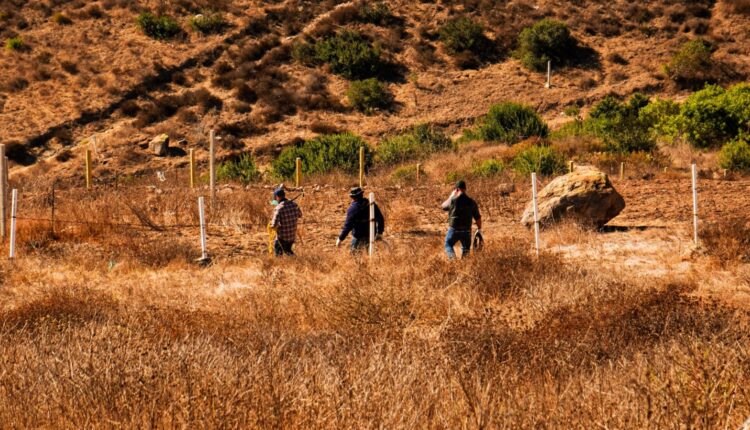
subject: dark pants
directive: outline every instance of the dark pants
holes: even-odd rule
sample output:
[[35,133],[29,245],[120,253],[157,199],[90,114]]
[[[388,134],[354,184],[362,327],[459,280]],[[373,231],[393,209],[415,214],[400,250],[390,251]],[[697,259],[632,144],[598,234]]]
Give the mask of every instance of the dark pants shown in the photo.
[[292,241],[285,241],[277,238],[274,243],[274,251],[276,256],[279,257],[283,255],[287,255],[291,256],[295,255],[292,249],[294,242]]
[[451,227],[448,231],[445,240],[445,247],[446,253],[449,259],[452,260],[456,258],[454,247],[460,241],[462,249],[462,258],[469,257],[471,245],[471,231],[457,231]]
[[369,247],[369,239],[365,238],[359,239],[352,237],[351,244],[350,252],[353,254],[365,251],[367,251]]

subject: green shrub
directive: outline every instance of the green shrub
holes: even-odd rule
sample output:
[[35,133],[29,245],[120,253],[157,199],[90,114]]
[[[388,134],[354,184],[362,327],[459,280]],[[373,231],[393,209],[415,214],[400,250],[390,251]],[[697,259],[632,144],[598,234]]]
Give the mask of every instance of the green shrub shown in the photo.
[[13,51],[20,51],[25,50],[26,46],[22,38],[20,37],[14,37],[6,40],[6,50]]
[[739,172],[750,172],[750,145],[748,137],[742,136],[728,143],[723,146],[719,155],[719,163],[721,168]]
[[488,178],[496,175],[501,173],[505,171],[505,167],[504,163],[500,160],[494,159],[488,159],[476,164],[472,168],[472,174],[476,176]]
[[447,150],[453,148],[453,143],[450,138],[440,131],[427,124],[422,124],[415,127],[408,132],[385,140],[378,145],[376,156],[376,161],[381,164],[390,165],[412,160],[423,159],[434,153]]
[[544,19],[524,29],[519,36],[518,45],[515,55],[525,67],[537,71],[545,71],[549,60],[557,64],[563,64],[570,60],[570,55],[576,46],[576,42],[567,26],[561,22],[549,19]]
[[221,33],[226,26],[226,22],[221,14],[212,12],[210,13],[206,13],[195,16],[189,19],[189,24],[192,29],[203,34],[210,34]]
[[333,72],[351,80],[356,79],[365,79],[376,75],[380,66],[380,50],[372,46],[369,41],[354,31],[345,30],[315,43],[315,57],[316,61],[328,64]]
[[521,104],[510,102],[505,102],[491,107],[487,115],[480,119],[475,129],[466,133],[466,138],[497,142],[504,142],[510,144],[514,144],[522,140],[533,136],[546,137],[549,133],[549,128],[540,116],[530,107]]
[[750,84],[739,84],[727,90],[719,86],[709,85],[702,90],[694,93],[681,105],[679,115],[669,119],[669,128],[674,131],[674,137],[683,139],[697,148],[707,148],[722,145],[737,137],[742,131],[750,131]]
[[391,179],[395,182],[401,182],[399,183],[408,182],[415,182],[417,178],[417,169],[416,165],[408,165],[396,168],[391,175]]
[[72,24],[72,20],[67,16],[60,12],[58,12],[53,15],[52,20],[55,24],[62,25],[68,25]]
[[392,16],[392,14],[388,6],[382,2],[377,2],[373,4],[365,3],[359,8],[358,13],[359,20],[363,22],[381,25],[387,22]]
[[712,59],[712,55],[714,48],[712,44],[702,39],[696,39],[685,43],[673,57],[669,64],[665,66],[665,72],[670,79],[679,83],[690,84],[705,82],[711,80],[716,66]]
[[249,154],[244,154],[237,159],[226,161],[218,166],[216,173],[218,181],[228,181],[237,180],[245,184],[253,182],[259,179],[261,175],[253,156]]
[[317,61],[316,56],[316,51],[315,44],[303,42],[298,42],[293,45],[292,50],[292,58],[296,61],[300,63],[305,65],[310,66],[314,65]]
[[172,38],[180,34],[182,30],[178,22],[173,18],[167,15],[157,16],[148,12],[143,12],[137,17],[136,21],[139,28],[148,36],[155,39],[167,39]]
[[353,81],[347,92],[347,97],[351,105],[358,110],[367,113],[372,113],[375,109],[386,108],[390,103],[391,95],[386,87],[375,78],[371,78],[364,80]]
[[564,157],[558,153],[550,146],[538,145],[527,148],[516,155],[512,161],[512,166],[515,171],[520,174],[527,175],[536,172],[537,174],[547,176],[565,172],[566,166]]
[[287,148],[272,162],[273,171],[278,177],[285,178],[292,177],[295,172],[297,156],[302,159],[302,172],[307,174],[328,172],[334,170],[338,170],[348,173],[357,173],[359,168],[359,153],[360,147],[365,146],[365,152],[366,168],[372,164],[372,152],[364,140],[360,137],[348,132],[346,133],[325,135],[309,140],[298,146]]
[[657,144],[652,129],[653,123],[650,116],[641,115],[641,111],[649,104],[649,99],[641,94],[634,94],[628,102],[621,102],[611,96],[607,97],[593,107],[589,117],[584,126],[589,131],[603,140],[606,149],[612,152],[625,153],[640,151],[652,151]]
[[439,35],[440,39],[445,45],[448,51],[452,54],[457,54],[463,52],[476,52],[480,48],[484,35],[484,28],[479,24],[468,17],[460,17],[447,22],[440,30]]

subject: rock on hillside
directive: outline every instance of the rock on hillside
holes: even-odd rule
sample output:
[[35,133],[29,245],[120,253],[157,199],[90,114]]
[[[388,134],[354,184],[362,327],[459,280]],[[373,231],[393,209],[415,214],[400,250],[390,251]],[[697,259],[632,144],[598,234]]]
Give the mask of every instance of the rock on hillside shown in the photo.
[[[566,219],[573,219],[584,224],[601,227],[619,214],[625,207],[625,202],[622,196],[615,190],[606,174],[591,166],[578,166],[572,172],[554,179],[538,194],[539,214],[541,225],[548,225]],[[528,202],[521,221],[525,226],[533,226],[534,222],[533,211],[533,202]]]

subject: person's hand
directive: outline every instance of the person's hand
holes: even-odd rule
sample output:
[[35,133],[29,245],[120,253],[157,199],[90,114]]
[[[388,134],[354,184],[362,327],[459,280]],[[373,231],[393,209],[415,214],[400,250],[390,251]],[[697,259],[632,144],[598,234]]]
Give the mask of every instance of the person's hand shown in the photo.
[[336,240],[335,246],[338,248],[340,246],[341,242],[341,241],[338,237]]

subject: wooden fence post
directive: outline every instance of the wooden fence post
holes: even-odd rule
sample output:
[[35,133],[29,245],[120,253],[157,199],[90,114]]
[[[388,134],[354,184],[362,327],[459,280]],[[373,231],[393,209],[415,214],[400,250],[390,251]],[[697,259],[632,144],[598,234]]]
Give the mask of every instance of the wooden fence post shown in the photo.
[[693,208],[693,217],[694,237],[694,241],[697,246],[699,243],[699,225],[698,206],[697,183],[697,166],[694,162],[691,167],[692,179],[692,186]]
[[85,154],[85,169],[86,189],[92,189],[92,155],[91,150],[87,148]]
[[16,225],[18,192],[16,188],[12,192],[11,214],[10,231],[10,241],[9,258],[14,260],[15,256]]
[[620,169],[620,180],[624,180],[625,176],[625,163],[623,162],[621,162]]
[[193,189],[195,188],[195,158],[194,149],[190,149],[189,152],[189,173],[190,177],[189,180],[190,188]]
[[5,145],[0,143],[0,226],[2,241],[5,242],[7,238],[7,207],[6,209],[7,201],[7,191],[8,185],[6,182],[6,175],[7,165],[5,157]]
[[374,254],[374,244],[376,236],[376,231],[375,208],[375,195],[372,191],[369,195],[370,223],[369,240],[369,248],[368,252],[371,259]]
[[532,173],[532,196],[533,204],[534,222],[535,244],[537,258],[540,253],[540,224],[538,211],[537,192],[537,180],[536,173]]
[[205,214],[205,204],[204,197],[200,196],[198,200],[199,208],[200,232],[201,248],[202,256],[200,261],[206,262],[208,258],[207,245],[206,231]]
[[547,89],[551,88],[551,61],[548,61],[547,64],[547,81],[545,85],[546,90]]
[[421,169],[421,163],[417,163],[416,168],[416,183],[418,184],[420,183]]

